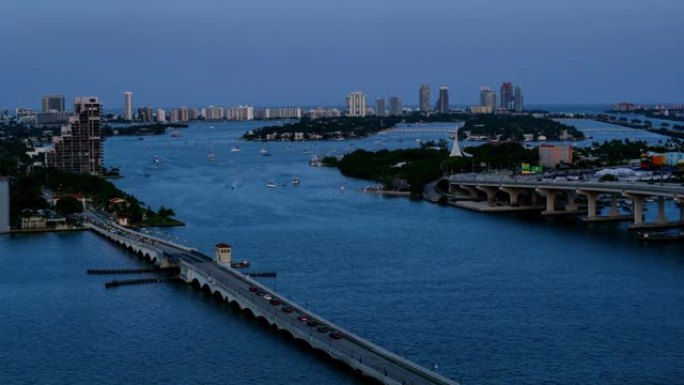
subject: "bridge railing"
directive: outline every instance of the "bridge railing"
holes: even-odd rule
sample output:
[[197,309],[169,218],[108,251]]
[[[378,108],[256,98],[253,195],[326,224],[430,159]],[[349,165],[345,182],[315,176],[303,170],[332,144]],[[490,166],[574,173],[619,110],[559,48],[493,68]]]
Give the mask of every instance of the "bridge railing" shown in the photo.
[[[305,314],[342,333],[343,337],[357,345],[367,352],[377,355],[383,359],[432,383],[453,385],[457,383],[445,377],[381,347],[339,326],[290,300],[258,282],[230,268],[220,265],[214,264],[235,279],[239,280],[248,285],[258,287],[272,294],[295,309],[301,314]],[[216,277],[201,270],[198,266],[186,262],[181,259],[176,259],[178,264],[183,266],[187,269],[192,269],[197,274],[201,275],[208,281],[220,286],[223,290],[240,297],[242,301],[249,303],[254,307],[262,305],[242,293],[237,292],[226,282],[220,277]],[[207,263],[214,263],[212,259],[193,248],[186,247],[158,238],[131,230],[117,224],[106,222],[100,218],[106,225],[135,236],[141,239],[153,240],[173,248],[205,258]],[[337,351],[338,358],[347,357],[346,353],[331,345],[327,349]],[[91,222],[92,228],[102,232],[112,232]],[[130,242],[139,242],[134,239],[126,238]],[[154,246],[143,242],[143,246],[150,247]],[[160,250],[165,256],[170,257],[168,253]],[[378,373],[376,369],[363,365]],[[115,233],[113,235],[121,236]]]
[[[220,266],[224,270],[235,278],[240,280],[249,285],[257,287],[270,293],[300,313],[311,317],[338,331],[348,340],[358,345],[363,349],[380,357],[435,384],[457,384],[457,383],[443,376],[379,346],[330,321],[306,308],[299,305],[249,277],[245,276],[231,268]],[[220,285],[225,290],[232,292],[231,288],[219,278],[206,274],[202,274],[206,279],[213,278],[215,283]],[[256,306],[260,304],[245,296],[241,296],[246,301]],[[345,352],[339,352],[339,356],[345,356]],[[193,267],[189,263],[188,266]]]
[[611,192],[627,192],[658,195],[671,197],[684,198],[684,187],[679,185],[656,185],[633,182],[590,182],[568,181],[518,181],[509,179],[491,180],[480,180],[449,178],[449,183],[468,185],[495,186],[542,188],[550,188],[588,190]]

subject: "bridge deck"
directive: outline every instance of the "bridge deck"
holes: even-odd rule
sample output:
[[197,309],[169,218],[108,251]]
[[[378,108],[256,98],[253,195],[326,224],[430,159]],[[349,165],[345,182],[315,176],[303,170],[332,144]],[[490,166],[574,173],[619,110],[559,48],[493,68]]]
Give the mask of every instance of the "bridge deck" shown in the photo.
[[[268,323],[288,332],[295,338],[303,340],[314,348],[325,352],[335,359],[342,361],[355,370],[384,384],[400,385],[441,384],[456,384],[456,382],[416,364],[381,347],[331,322],[286,298],[267,287],[233,269],[219,265],[209,257],[195,250],[127,229],[114,224],[101,217],[90,213],[88,226],[95,231],[111,239],[141,246],[147,248],[153,247],[181,268],[181,275],[185,273],[187,282],[191,282],[191,276],[201,278],[211,291],[226,296],[226,300],[235,301],[244,309],[249,309],[256,317],[263,317]],[[316,321],[318,325],[311,326],[299,319],[300,315]],[[273,305],[263,297],[267,295],[280,301],[280,305]],[[333,330],[340,333],[339,339],[333,338],[330,334]],[[291,306],[293,311],[288,313],[281,309],[285,306]],[[326,326],[329,331],[323,332],[318,330],[319,326]],[[251,290],[261,290],[266,294],[260,295]]]
[[516,180],[509,178],[486,178],[480,179],[451,177],[449,183],[470,186],[514,187],[565,190],[575,190],[594,191],[600,193],[622,193],[665,197],[679,199],[684,199],[684,186],[671,184],[653,184],[629,182],[594,182],[572,181],[545,181],[523,180]]

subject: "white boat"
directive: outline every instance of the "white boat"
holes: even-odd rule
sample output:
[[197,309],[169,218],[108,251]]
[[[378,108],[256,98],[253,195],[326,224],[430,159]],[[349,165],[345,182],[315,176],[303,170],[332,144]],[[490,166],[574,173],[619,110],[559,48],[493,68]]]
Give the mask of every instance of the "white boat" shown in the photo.
[[271,181],[270,181],[265,185],[270,188],[274,188],[278,186],[277,185],[275,182]]
[[321,157],[314,155],[310,158],[309,164],[311,166],[319,167],[323,166],[323,161]]
[[261,155],[265,156],[269,156],[271,155],[268,150],[268,145],[266,145],[266,147],[261,149],[260,152]]
[[300,180],[297,176],[293,176],[292,180],[292,184],[294,185],[298,185],[300,184]]
[[233,147],[229,150],[232,152],[239,152],[241,151],[240,147],[236,145],[236,146]]
[[209,160],[213,160],[212,161],[216,159],[216,153],[212,151],[213,152],[209,152],[207,156]]

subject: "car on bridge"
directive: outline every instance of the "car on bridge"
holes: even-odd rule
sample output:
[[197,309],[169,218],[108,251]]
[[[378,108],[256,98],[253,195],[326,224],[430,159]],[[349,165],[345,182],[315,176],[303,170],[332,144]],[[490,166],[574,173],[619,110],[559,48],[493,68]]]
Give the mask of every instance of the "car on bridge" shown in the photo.
[[294,309],[290,306],[286,306],[282,308],[282,311],[286,313],[292,313]]

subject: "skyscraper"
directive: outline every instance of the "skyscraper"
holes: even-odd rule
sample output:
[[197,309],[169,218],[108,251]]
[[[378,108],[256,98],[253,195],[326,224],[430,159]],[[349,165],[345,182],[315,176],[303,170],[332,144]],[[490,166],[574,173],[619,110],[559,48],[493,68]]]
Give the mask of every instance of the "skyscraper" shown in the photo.
[[516,85],[514,93],[514,108],[515,112],[522,112],[524,109],[524,105],[522,92],[520,87]]
[[503,110],[513,110],[513,86],[511,82],[505,82],[501,85],[500,92],[500,108]]
[[64,95],[44,95],[42,98],[42,113],[55,112],[65,112],[65,99]]
[[133,105],[132,101],[133,93],[129,91],[125,92],[124,93],[124,120],[131,121],[133,120]]
[[402,107],[402,103],[400,98],[396,97],[390,97],[389,100],[389,112],[391,116],[400,116],[403,114]]
[[352,92],[346,97],[347,111],[348,116],[362,117],[366,117],[366,108],[367,104],[366,97],[363,93],[359,92]]
[[443,114],[448,113],[449,109],[449,96],[448,89],[446,86],[442,86],[439,90],[439,97],[436,105],[436,109],[438,113]]
[[138,120],[145,122],[149,122],[153,121],[152,108],[148,106],[149,107],[143,107],[138,109]]
[[98,97],[77,97],[74,102],[74,111],[67,125],[62,127],[60,136],[53,137],[54,151],[48,154],[48,166],[56,168],[62,171],[78,173],[89,173],[98,176],[102,171],[102,148],[100,118],[101,120],[101,105]]
[[482,87],[480,90],[480,106],[487,107],[492,110],[488,112],[494,112],[496,109],[496,93],[491,88],[487,87]]
[[425,84],[422,84],[419,91],[419,109],[421,113],[429,113],[430,111],[430,89],[429,85]]
[[385,102],[385,98],[378,97],[375,101],[375,112],[376,116],[378,116],[382,117],[386,116]]

